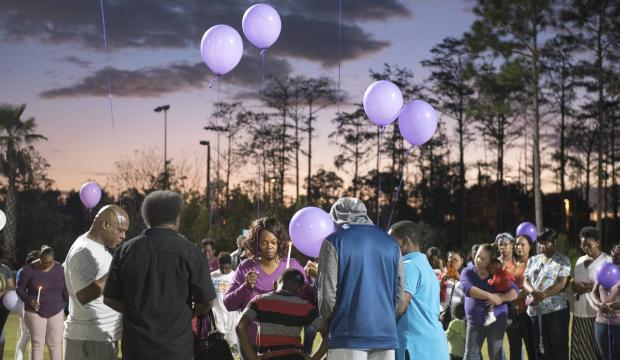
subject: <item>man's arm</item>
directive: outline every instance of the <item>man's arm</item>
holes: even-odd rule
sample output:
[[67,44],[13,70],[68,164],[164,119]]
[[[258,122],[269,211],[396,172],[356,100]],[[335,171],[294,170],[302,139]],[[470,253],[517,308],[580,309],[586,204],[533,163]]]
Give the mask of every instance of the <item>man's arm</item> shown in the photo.
[[103,295],[103,290],[106,284],[107,279],[108,277],[108,273],[100,278],[95,280],[91,283],[85,287],[78,291],[77,290],[76,296],[79,302],[83,305],[87,304]]
[[213,305],[213,301],[206,303],[195,303],[194,305],[193,312],[193,316],[203,316],[208,314]]
[[104,304],[116,311],[122,314],[124,313],[124,301],[109,298],[109,297],[104,296],[103,300]]
[[400,316],[405,313],[412,298],[411,294],[407,292],[404,292],[404,294],[402,298],[399,306],[397,310],[397,316]]
[[328,332],[332,314],[336,303],[336,296],[338,277],[338,256],[334,247],[329,241],[324,241],[321,247],[319,259],[319,291],[318,298],[319,312],[323,322],[323,326]]
[[248,316],[244,315],[240,319],[238,324],[236,327],[236,331],[240,346],[242,351],[244,355],[247,360],[259,360],[250,342],[248,332],[247,330],[251,321]]

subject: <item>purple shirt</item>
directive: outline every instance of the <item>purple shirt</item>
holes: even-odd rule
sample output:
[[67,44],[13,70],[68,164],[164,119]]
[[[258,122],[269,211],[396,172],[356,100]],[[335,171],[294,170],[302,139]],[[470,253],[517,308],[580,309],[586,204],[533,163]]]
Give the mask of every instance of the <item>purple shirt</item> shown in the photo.
[[[475,271],[475,266],[469,266],[462,270],[460,281],[460,285],[462,290],[465,295],[465,300],[464,304],[467,321],[478,326],[482,326],[485,322],[487,311],[487,306],[485,301],[471,297],[469,293],[471,288],[475,287],[481,290],[491,293],[495,293],[493,287],[489,285],[487,281],[491,279],[491,275],[482,280]],[[500,316],[507,316],[508,312],[508,307],[506,303],[504,303],[498,306],[494,306],[494,314],[496,318]],[[518,293],[518,289],[514,283],[511,283],[511,288],[515,289]]]
[[[259,263],[251,259],[245,259],[238,267],[235,272],[232,284],[226,293],[223,300],[224,304],[228,311],[243,311],[249,302],[257,295],[273,291],[275,282],[286,268],[286,259],[282,260],[276,269],[272,274],[268,274],[260,267]],[[250,271],[256,271],[258,275],[254,288],[249,287],[246,283],[246,274]],[[257,323],[253,321],[248,330],[251,344],[256,345]],[[290,267],[298,270],[302,273],[307,285],[307,281],[304,269],[296,259],[290,258]]]
[[51,317],[62,311],[66,302],[68,302],[68,293],[66,288],[63,267],[56,261],[52,268],[46,272],[38,269],[30,265],[25,266],[19,277],[16,290],[17,293],[24,303],[26,311],[36,312],[29,304],[28,298],[36,300],[38,295],[39,287],[41,287],[40,299],[39,301],[40,305],[38,313],[41,316],[47,318]]

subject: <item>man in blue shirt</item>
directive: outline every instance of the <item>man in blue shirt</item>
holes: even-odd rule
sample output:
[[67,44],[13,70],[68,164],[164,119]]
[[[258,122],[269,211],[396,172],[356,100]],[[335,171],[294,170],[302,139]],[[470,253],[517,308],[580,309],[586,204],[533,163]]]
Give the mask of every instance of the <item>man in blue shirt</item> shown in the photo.
[[399,348],[396,353],[396,360],[414,359],[419,360],[445,360],[449,359],[448,347],[442,326],[439,320],[440,302],[440,290],[438,280],[425,255],[420,252],[422,236],[418,225],[411,221],[401,221],[391,226],[388,233],[396,239],[403,256],[404,280],[404,289],[403,300],[399,306],[397,324],[399,343]]
[[381,229],[374,226],[366,213],[366,206],[357,198],[341,198],[333,205],[330,214],[340,229],[324,241],[321,248],[319,262],[319,309],[327,334],[328,359],[339,360],[394,360],[394,350],[398,348],[398,341],[395,316],[399,298],[399,265],[401,261],[400,251],[394,239]]

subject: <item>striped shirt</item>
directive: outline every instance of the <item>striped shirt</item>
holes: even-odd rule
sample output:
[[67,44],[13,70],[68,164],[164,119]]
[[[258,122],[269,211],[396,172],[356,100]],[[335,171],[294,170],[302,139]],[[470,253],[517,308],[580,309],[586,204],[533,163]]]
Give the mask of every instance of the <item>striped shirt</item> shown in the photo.
[[301,331],[304,326],[311,324],[317,328],[321,328],[321,321],[316,307],[307,301],[297,296],[283,292],[269,292],[269,293],[258,295],[250,302],[244,311],[242,316],[246,316],[252,321],[256,320],[259,324],[259,331],[257,341],[258,349],[260,353],[293,348],[298,349],[302,349],[301,338]]

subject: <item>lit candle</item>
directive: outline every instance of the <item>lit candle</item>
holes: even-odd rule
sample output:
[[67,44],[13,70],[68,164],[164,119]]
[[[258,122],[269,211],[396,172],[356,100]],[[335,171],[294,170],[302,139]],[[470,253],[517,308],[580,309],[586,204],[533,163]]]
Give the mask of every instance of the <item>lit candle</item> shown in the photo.
[[288,269],[290,266],[290,262],[292,246],[292,242],[289,242],[289,246],[287,259],[286,268]]
[[40,303],[40,298],[42,286],[39,286],[38,290],[37,303]]

